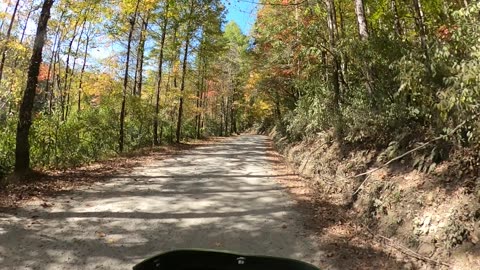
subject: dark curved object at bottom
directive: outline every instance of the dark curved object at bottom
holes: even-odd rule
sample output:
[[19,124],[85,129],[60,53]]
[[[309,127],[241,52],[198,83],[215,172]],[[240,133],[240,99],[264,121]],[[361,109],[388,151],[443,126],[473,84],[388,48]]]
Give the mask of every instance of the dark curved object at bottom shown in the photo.
[[280,270],[320,270],[314,266],[297,260],[263,256],[253,256],[236,254],[225,252],[206,250],[177,250],[157,255],[140,263],[133,267],[133,270],[265,270],[269,269]]

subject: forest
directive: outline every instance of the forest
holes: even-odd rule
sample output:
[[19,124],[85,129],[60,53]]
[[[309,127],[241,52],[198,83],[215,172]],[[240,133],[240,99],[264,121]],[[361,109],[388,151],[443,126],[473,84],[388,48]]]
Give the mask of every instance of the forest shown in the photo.
[[263,123],[267,125],[275,124],[290,140],[298,140],[315,133],[329,131],[336,139],[345,143],[361,144],[402,149],[408,149],[412,143],[437,138],[435,142],[438,146],[431,154],[430,163],[447,158],[446,153],[454,149],[478,146],[479,42],[479,4],[475,1],[404,1],[400,0],[382,1],[357,0],[353,1],[299,1],[290,7],[264,6],[258,13],[254,35],[255,45],[252,52],[255,56],[250,72],[262,99],[268,102],[270,110]]
[[2,37],[0,67],[0,173],[6,176],[15,166],[18,172],[30,168],[59,168],[79,165],[142,147],[212,135],[227,136],[255,127],[263,132],[274,127],[292,142],[325,131],[342,143],[392,148],[392,152],[400,152],[418,142],[436,138],[432,151],[418,163],[423,168],[448,157],[453,149],[478,147],[479,57],[480,53],[479,4],[474,1],[460,0],[453,1],[389,0],[261,1],[252,33],[243,34],[234,21],[225,25],[225,4],[220,1],[175,1],[147,0],[99,1],[24,1],[5,1],[2,8],[0,31]]
[[62,168],[79,165],[143,147],[181,141],[185,138],[198,138],[210,135],[229,135],[243,129],[241,114],[245,108],[240,106],[242,76],[239,63],[246,53],[248,41],[235,23],[224,25],[224,5],[219,1],[98,1],[18,1],[4,2],[0,30],[2,36],[0,80],[0,173],[4,175],[12,171],[22,172],[32,168]]

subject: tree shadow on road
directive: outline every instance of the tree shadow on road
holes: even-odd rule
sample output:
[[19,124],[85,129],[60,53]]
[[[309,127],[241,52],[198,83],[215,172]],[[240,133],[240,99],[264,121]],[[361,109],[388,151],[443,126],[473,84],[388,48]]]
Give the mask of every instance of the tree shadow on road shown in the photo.
[[[129,269],[140,261],[155,254],[181,248],[203,248],[232,251],[238,253],[277,256],[303,260],[319,266],[323,269],[401,269],[402,265],[394,259],[337,228],[339,223],[348,220],[347,214],[342,207],[332,204],[325,200],[315,202],[298,200],[296,205],[290,198],[284,187],[274,184],[273,179],[291,177],[291,173],[269,174],[274,157],[265,155],[267,138],[259,136],[246,137],[220,143],[216,146],[207,146],[189,151],[187,155],[177,155],[163,161],[159,164],[147,164],[129,174],[121,174],[103,184],[84,190],[66,193],[52,201],[53,205],[16,208],[12,208],[0,215],[0,269]],[[292,186],[299,186],[301,182],[292,182]]]

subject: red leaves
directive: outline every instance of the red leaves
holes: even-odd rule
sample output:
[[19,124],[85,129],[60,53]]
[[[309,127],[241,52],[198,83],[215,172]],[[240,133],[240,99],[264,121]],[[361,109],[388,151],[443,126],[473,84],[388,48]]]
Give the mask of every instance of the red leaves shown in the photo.
[[49,66],[46,64],[42,63],[40,66],[40,69],[38,77],[38,81],[41,82],[46,81],[48,78],[48,74]]
[[445,25],[441,25],[437,30],[437,37],[443,41],[450,41],[454,31],[458,29],[458,26],[452,26],[450,27]]

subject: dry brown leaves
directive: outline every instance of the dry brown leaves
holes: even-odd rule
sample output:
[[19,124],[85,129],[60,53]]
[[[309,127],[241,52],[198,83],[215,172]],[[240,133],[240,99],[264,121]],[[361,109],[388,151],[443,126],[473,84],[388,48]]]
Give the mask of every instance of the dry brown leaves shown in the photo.
[[330,265],[334,265],[340,269],[403,269],[405,262],[400,262],[396,259],[391,257],[391,253],[386,251],[356,224],[353,212],[339,202],[329,198],[324,194],[315,189],[313,180],[300,177],[294,168],[289,167],[283,156],[276,152],[271,142],[266,155],[271,162],[276,175],[275,179],[284,187],[287,188],[288,192],[297,203],[298,208],[305,218],[305,227],[310,230],[313,234],[318,236],[318,240],[326,254],[325,261]]

